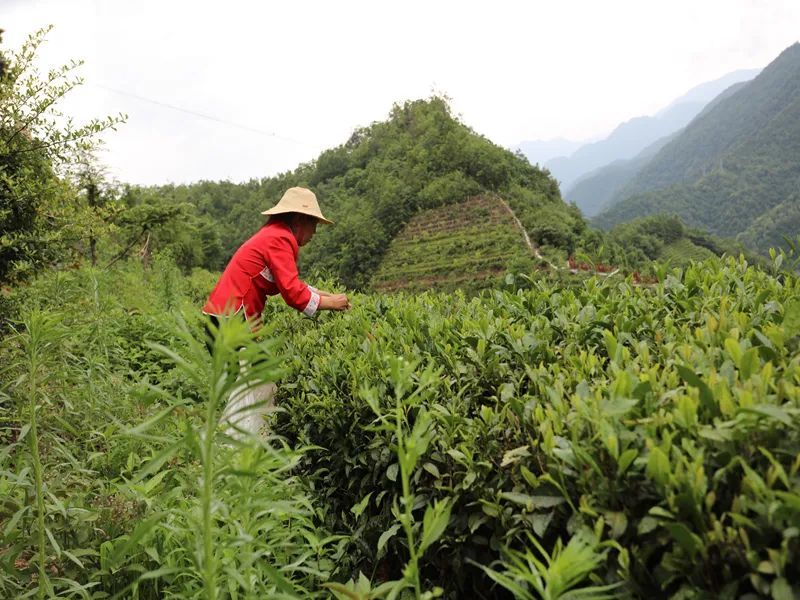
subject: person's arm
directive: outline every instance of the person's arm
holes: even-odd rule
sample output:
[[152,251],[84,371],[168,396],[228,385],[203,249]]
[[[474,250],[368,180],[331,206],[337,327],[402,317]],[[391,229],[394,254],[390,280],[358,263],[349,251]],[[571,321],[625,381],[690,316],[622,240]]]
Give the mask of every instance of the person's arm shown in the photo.
[[322,290],[320,290],[309,285],[308,287],[312,292],[316,292],[320,297],[320,304],[319,308],[325,310],[346,310],[351,308],[348,297],[344,294],[333,293]]
[[345,294],[322,295],[315,289],[300,280],[291,243],[287,240],[277,237],[270,240],[268,251],[268,264],[276,285],[283,299],[288,305],[312,318],[318,310],[345,310],[349,308],[349,303]]

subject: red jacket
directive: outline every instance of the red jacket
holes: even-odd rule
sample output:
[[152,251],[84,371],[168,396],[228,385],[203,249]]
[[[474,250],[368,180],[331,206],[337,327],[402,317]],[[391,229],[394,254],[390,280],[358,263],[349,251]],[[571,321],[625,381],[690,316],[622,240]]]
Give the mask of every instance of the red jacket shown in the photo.
[[296,263],[299,249],[294,235],[288,226],[280,222],[273,222],[264,226],[238,249],[225,269],[203,308],[203,313],[218,316],[235,314],[243,309],[246,319],[260,318],[267,297],[280,293],[286,304],[312,317],[318,308],[320,297],[316,290],[299,279]]

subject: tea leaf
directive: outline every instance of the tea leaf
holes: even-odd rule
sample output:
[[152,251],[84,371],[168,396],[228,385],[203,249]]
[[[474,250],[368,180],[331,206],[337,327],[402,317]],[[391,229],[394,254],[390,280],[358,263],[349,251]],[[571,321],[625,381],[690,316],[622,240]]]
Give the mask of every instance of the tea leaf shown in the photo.
[[795,298],[790,300],[785,304],[784,309],[783,327],[787,337],[798,335],[800,335],[800,299]]
[[397,524],[392,525],[389,529],[382,533],[378,540],[377,549],[378,554],[380,555],[383,549],[388,542],[397,532],[401,526],[398,522]]
[[671,475],[671,470],[669,460],[666,454],[658,447],[653,447],[650,451],[646,471],[647,475],[661,485],[665,485],[668,481]]
[[437,478],[441,477],[438,467],[434,464],[430,462],[423,463],[423,469],[428,472],[432,475]]
[[678,544],[688,553],[692,560],[698,553],[702,554],[704,550],[704,546],[701,538],[681,523],[669,522],[662,525],[667,529]]
[[544,508],[549,508],[561,505],[566,501],[563,497],[556,496],[530,495],[514,492],[504,492],[499,495],[505,499],[525,507],[529,511]]
[[796,596],[791,586],[786,578],[782,577],[778,577],[773,582],[771,586],[771,592],[773,600],[794,600]]
[[780,407],[769,404],[761,404],[750,407],[740,407],[736,413],[747,413],[775,419],[788,426],[793,426],[795,422],[787,411]]
[[620,476],[624,474],[633,462],[638,455],[638,450],[634,448],[630,448],[621,453],[618,462],[617,475]]
[[528,444],[505,452],[500,466],[504,467],[514,463],[526,457],[530,456]]
[[698,389],[700,398],[703,408],[715,416],[719,416],[720,412],[719,406],[714,397],[713,393],[706,383],[688,366],[675,365],[682,379],[692,386]]
[[372,492],[370,492],[360,501],[351,507],[350,511],[354,514],[357,520],[367,507],[371,496],[372,496]]

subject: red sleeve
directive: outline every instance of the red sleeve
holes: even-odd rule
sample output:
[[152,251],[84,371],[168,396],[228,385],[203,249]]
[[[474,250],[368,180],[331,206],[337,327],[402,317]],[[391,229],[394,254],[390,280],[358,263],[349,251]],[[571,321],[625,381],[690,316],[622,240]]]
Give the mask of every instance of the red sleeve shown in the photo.
[[308,285],[299,279],[294,251],[290,241],[280,236],[269,238],[267,253],[267,260],[269,268],[274,278],[274,282],[286,304],[299,311],[303,312],[308,316],[313,316],[319,306],[319,295],[309,289]]

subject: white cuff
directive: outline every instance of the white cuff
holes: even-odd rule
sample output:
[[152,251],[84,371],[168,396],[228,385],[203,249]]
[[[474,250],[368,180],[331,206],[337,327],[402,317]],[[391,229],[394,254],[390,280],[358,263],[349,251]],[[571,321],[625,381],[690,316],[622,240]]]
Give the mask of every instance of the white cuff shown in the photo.
[[302,312],[308,317],[313,317],[317,311],[320,303],[320,297],[318,293],[312,291],[310,300]]
[[307,284],[307,288],[313,293],[318,293],[319,291],[318,289],[312,286]]
[[266,280],[274,283],[275,280],[273,275],[271,271],[268,266],[265,266],[261,272],[260,273],[261,276]]

